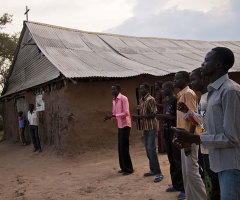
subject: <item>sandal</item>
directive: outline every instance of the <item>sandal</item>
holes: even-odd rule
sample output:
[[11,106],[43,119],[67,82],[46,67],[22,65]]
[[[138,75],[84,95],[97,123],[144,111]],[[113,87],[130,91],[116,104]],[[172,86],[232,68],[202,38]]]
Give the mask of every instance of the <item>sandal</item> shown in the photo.
[[179,200],[185,200],[186,198],[185,193],[180,193],[177,198]]
[[166,189],[166,192],[176,192],[177,191],[174,187],[170,187]]
[[159,182],[163,180],[164,176],[163,175],[159,175],[155,177],[154,182]]
[[145,177],[150,176],[156,175],[151,171],[148,172],[144,174]]

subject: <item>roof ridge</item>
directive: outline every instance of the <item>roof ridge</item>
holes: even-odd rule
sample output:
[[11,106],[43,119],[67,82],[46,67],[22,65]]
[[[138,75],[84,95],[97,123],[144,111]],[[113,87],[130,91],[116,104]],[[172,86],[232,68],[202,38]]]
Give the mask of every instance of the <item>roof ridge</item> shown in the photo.
[[150,39],[159,39],[166,40],[183,41],[190,41],[207,42],[231,42],[229,41],[212,41],[200,40],[182,39],[169,38],[159,37],[150,37],[138,36],[126,35],[110,33],[100,32],[96,32],[86,31],[78,29],[71,28],[60,26],[48,24],[39,22],[29,21],[24,21],[24,23],[30,23],[39,25],[46,26],[59,29],[72,31],[85,33],[92,34],[106,35],[111,36],[129,37],[132,38]]

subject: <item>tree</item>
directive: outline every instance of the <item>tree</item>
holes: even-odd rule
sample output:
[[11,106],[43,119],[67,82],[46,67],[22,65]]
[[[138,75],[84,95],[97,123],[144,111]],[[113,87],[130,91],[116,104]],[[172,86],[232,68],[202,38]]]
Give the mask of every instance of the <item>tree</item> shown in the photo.
[[[10,34],[4,33],[1,31],[0,34],[0,90],[2,90],[6,81],[7,73],[8,75],[10,65],[11,65],[14,58],[14,54],[16,49],[19,37],[19,35],[18,33],[14,34]],[[7,12],[0,17],[0,30],[4,29],[6,24],[11,23],[12,21],[12,15],[9,15]]]

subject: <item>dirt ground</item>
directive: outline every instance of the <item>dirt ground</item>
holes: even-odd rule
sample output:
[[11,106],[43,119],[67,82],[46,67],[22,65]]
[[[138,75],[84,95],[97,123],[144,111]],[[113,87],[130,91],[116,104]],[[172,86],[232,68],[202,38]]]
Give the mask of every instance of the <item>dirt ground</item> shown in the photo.
[[165,177],[161,183],[153,183],[153,177],[143,177],[143,174],[149,170],[148,163],[144,147],[140,144],[131,148],[131,156],[136,173],[126,176],[116,173],[119,169],[118,162],[118,157],[116,149],[94,151],[88,152],[75,156],[57,155],[55,151],[49,147],[45,147],[42,153],[36,152],[32,152],[32,146],[30,145],[23,147],[18,144],[10,144],[6,142],[0,142],[0,199],[5,200],[81,200],[100,199],[121,200],[129,199],[134,200],[175,200],[178,193],[170,193],[164,192],[171,182],[169,172],[169,164],[166,155],[159,155],[159,159],[162,171]]

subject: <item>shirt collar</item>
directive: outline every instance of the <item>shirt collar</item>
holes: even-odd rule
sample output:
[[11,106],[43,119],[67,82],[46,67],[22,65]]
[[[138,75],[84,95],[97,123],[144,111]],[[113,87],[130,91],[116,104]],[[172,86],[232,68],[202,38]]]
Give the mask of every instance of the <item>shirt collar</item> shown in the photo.
[[147,93],[143,98],[142,96],[142,100],[145,101],[146,100],[149,95],[150,97],[150,93]]
[[118,96],[113,98],[113,100],[117,100],[121,98],[122,96],[121,92],[120,94],[119,92]]
[[189,86],[186,86],[185,88],[178,92],[177,96],[179,97],[183,95],[182,94],[186,92],[189,88]]
[[229,78],[228,74],[226,74],[222,76],[214,82],[209,85],[208,87],[208,91],[217,90],[221,87],[224,82],[229,79]]

